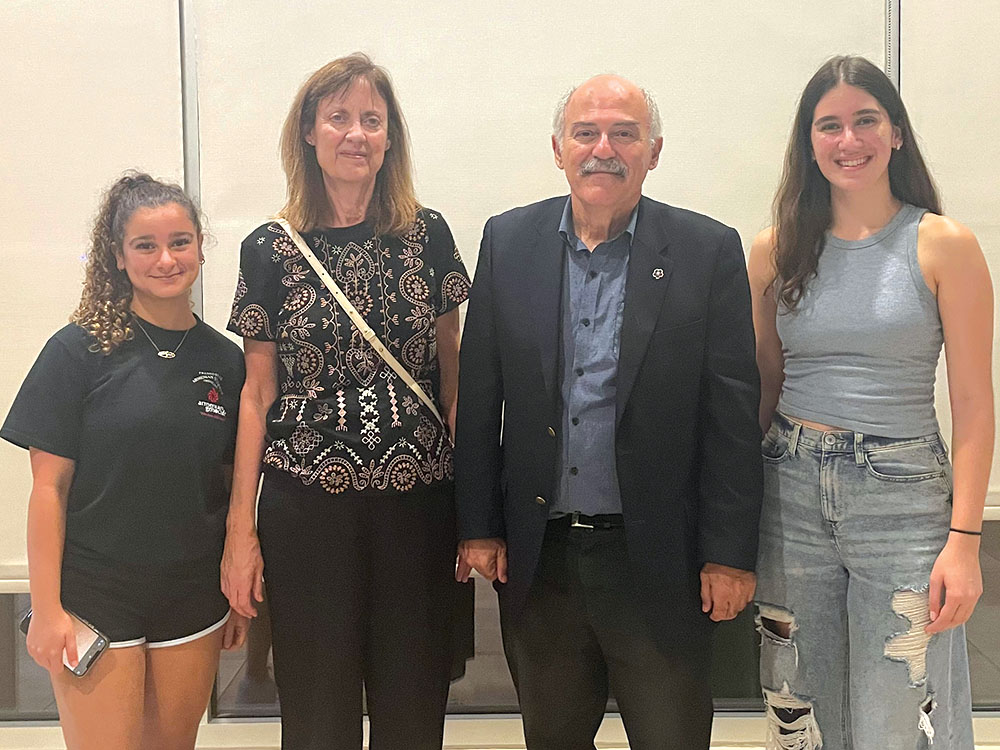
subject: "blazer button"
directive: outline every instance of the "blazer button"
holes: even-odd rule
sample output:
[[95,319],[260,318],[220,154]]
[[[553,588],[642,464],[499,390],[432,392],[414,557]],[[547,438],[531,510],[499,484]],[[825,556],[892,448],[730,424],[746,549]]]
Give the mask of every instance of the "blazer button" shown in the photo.
[[540,505],[542,505],[546,504],[546,499],[540,496],[535,497],[535,502]]
[[556,436],[556,432],[554,428],[550,426],[546,429],[550,437],[554,437]]

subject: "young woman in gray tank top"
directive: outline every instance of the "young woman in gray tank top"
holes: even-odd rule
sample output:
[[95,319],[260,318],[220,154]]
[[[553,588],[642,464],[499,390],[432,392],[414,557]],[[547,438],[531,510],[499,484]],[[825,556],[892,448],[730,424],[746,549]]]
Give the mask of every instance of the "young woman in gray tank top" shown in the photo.
[[[994,425],[991,364],[993,298],[989,273],[977,241],[968,229],[941,215],[938,198],[899,95],[882,71],[862,57],[836,57],[823,65],[806,86],[799,105],[774,210],[774,225],[755,238],[749,261],[762,388],[761,417],[765,479],[757,592],[761,645],[761,682],[768,709],[768,747],[834,750],[912,750],[919,747],[972,750],[971,701],[964,626],[983,590],[978,555],[983,508],[992,459]],[[954,473],[934,413],[934,374],[942,342],[945,346],[953,429]]]

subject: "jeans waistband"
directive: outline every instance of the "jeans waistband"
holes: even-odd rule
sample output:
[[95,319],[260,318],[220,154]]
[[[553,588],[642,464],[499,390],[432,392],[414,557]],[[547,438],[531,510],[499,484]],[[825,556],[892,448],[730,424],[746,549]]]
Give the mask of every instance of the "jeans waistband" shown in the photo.
[[943,441],[939,433],[921,436],[901,438],[872,435],[850,430],[836,430],[824,431],[809,427],[781,413],[776,411],[771,424],[789,439],[789,452],[794,454],[796,448],[800,446],[829,453],[853,453],[858,456],[867,451],[913,444],[929,444],[939,446],[944,450]]

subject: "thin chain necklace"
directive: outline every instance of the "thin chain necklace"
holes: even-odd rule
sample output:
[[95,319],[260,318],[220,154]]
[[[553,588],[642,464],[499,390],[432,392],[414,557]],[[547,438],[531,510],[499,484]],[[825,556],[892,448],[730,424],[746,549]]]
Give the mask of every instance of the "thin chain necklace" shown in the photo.
[[183,336],[178,344],[173,350],[163,349],[160,348],[137,319],[135,319],[136,324],[140,329],[152,345],[157,351],[157,356],[166,359],[171,359],[175,358],[177,353],[183,344],[192,329],[190,328],[185,331]]

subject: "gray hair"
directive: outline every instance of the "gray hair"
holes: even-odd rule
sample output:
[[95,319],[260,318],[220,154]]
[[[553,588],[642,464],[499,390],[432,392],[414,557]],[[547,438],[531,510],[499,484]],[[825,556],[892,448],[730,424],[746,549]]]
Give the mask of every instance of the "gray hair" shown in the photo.
[[[561,142],[565,127],[565,117],[568,104],[573,95],[578,90],[580,83],[567,91],[558,101],[554,112],[552,134],[557,142]],[[647,89],[639,87],[649,112],[650,142],[654,141],[662,135],[662,122],[658,107],[652,95]]]

